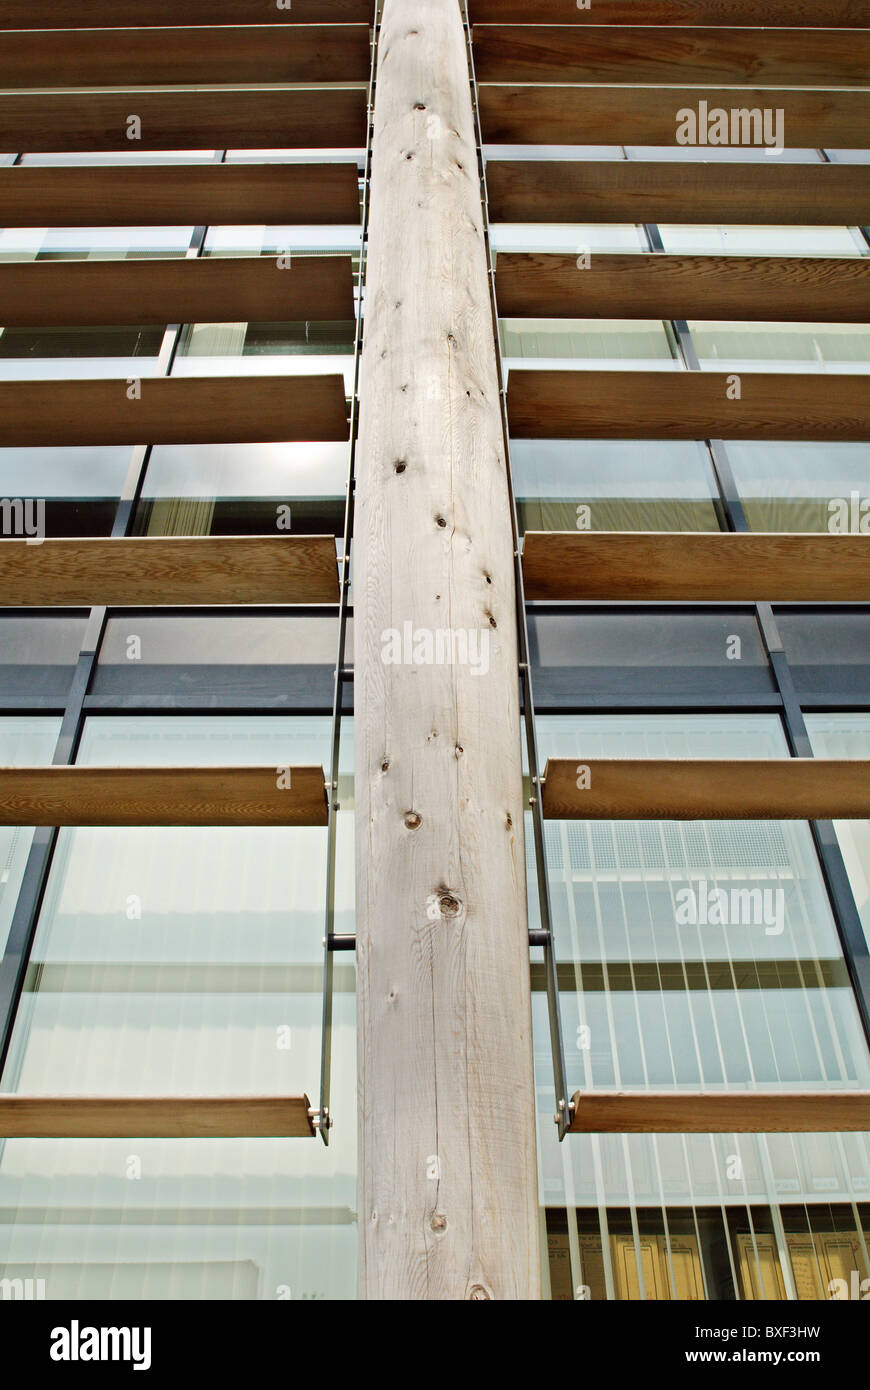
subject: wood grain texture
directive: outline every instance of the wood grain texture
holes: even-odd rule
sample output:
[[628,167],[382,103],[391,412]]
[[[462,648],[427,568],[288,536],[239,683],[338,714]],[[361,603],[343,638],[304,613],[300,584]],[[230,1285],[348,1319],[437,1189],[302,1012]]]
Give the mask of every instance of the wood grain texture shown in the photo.
[[347,440],[348,432],[343,376],[332,374],[321,376],[207,377],[141,378],[141,398],[127,394],[136,390],[125,381],[114,379],[0,382],[0,446],[48,446],[87,444],[276,442]]
[[182,6],[175,0],[0,0],[0,29],[67,29],[79,27],[105,27],[134,28],[169,25],[304,25],[314,23],[372,23],[375,0],[293,0],[289,8],[279,9],[274,0],[185,0]]
[[777,164],[771,159],[763,163],[729,164],[641,161],[488,161],[487,182],[491,218],[495,222],[627,222],[757,224],[825,226],[862,225],[870,221],[870,171],[868,167],[831,164]]
[[[575,759],[550,759],[546,767],[543,791],[543,809],[547,819],[608,820],[817,820],[870,818],[870,760],[789,759],[771,760],[584,759],[582,755]],[[578,780],[589,786],[578,790]]]
[[293,1097],[92,1097],[1,1095],[0,1100],[0,1138],[155,1138],[312,1137],[316,1134],[309,1115],[310,1102],[307,1096]]
[[560,26],[550,23],[541,25],[474,24],[473,32],[475,71],[479,82],[622,83],[628,85],[651,83],[686,83],[698,86],[711,83],[800,86],[866,86],[870,80],[870,30],[814,30],[810,42],[801,28],[746,29],[663,26]]
[[277,767],[121,767],[55,766],[0,768],[0,824],[48,826],[326,826],[327,806],[323,770],[317,766],[304,766],[282,769],[280,787]]
[[471,23],[586,25],[658,25],[823,27],[870,27],[870,3],[866,0],[594,0],[589,9],[579,10],[575,0],[468,0]]
[[[0,150],[36,153],[58,151],[155,151],[205,149],[361,148],[365,140],[365,93],[354,89],[307,89],[193,90],[168,88],[134,93],[109,91],[46,93],[11,92],[0,95]],[[292,211],[289,221],[359,221],[359,202],[355,185],[348,198],[344,179],[338,185],[346,211],[338,218],[330,208],[338,195],[324,181],[326,169],[356,175],[356,170],[342,165],[316,166],[285,166],[308,210],[304,219]],[[128,137],[128,117],[133,113],[141,119],[141,138],[132,143]],[[308,190],[304,176],[313,170],[316,186]]]
[[213,257],[114,261],[0,262],[0,315],[5,326],[163,325],[177,323],[336,321],[355,319],[353,266],[350,256],[293,256],[283,269],[275,257]]
[[616,599],[761,602],[765,601],[858,602],[870,598],[870,535],[729,533],[562,532],[525,534],[522,563],[528,598],[544,600]]
[[813,1133],[870,1131],[870,1092],[828,1091],[824,1092],[676,1093],[602,1093],[578,1091],[573,1098],[574,1116],[569,1133]]
[[511,433],[517,438],[558,438],[815,440],[870,441],[870,379],[867,375],[745,372],[739,374],[741,399],[729,399],[733,375],[714,372],[536,370],[516,369],[509,374],[508,403]]
[[496,279],[499,313],[505,317],[741,320],[870,323],[870,258],[832,258],[618,254],[592,254],[581,269],[578,255],[498,253]]
[[106,606],[269,603],[284,604],[333,603],[338,601],[337,563],[333,536],[280,536],[233,537],[221,536],[48,539],[40,543],[10,539],[0,541],[0,606]]
[[[513,550],[468,67],[457,0],[387,0],[379,51],[355,527],[355,692],[361,1296],[398,1299],[539,1298],[538,1223]],[[385,637],[407,624],[416,630],[461,632],[488,644],[487,671],[464,664],[385,664]]]
[[80,28],[0,32],[0,88],[46,88],[157,85],[162,84],[221,84],[315,82],[368,82],[371,63],[369,25],[313,25],[188,27]]
[[357,169],[352,165],[214,164],[182,166],[78,167],[0,167],[0,205],[4,227],[215,225],[292,225],[358,223],[360,216]]
[[[870,142],[870,92],[858,89],[825,90],[704,88],[703,92],[688,87],[632,88],[613,86],[574,87],[497,84],[479,87],[479,101],[484,141],[491,144],[644,145],[677,147],[678,113],[687,108],[697,111],[700,97],[708,103],[708,110],[783,110],[782,131],[785,148],[866,148]],[[748,128],[749,137],[763,143],[763,126],[756,131],[750,120]]]

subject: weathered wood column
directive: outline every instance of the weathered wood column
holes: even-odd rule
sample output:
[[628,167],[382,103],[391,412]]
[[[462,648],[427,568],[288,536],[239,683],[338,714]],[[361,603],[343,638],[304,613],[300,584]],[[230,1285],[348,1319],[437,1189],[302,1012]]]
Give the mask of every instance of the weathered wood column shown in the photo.
[[386,0],[378,64],[354,551],[358,1018],[359,1033],[361,1297],[408,1299],[529,1298],[539,1297],[537,1198],[513,551],[467,58],[458,0]]

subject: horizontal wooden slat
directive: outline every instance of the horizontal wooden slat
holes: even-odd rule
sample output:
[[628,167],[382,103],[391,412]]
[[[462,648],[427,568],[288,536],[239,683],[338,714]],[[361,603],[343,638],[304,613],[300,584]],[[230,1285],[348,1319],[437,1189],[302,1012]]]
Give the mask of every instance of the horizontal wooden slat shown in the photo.
[[0,88],[31,88],[152,85],[161,84],[230,84],[284,82],[367,82],[371,69],[369,25],[314,25],[228,26],[117,29],[105,28],[0,32]]
[[[168,88],[131,94],[123,92],[9,93],[0,95],[0,150],[39,152],[146,151],[226,149],[361,148],[365,139],[365,93],[351,89],[332,90],[312,89],[191,90]],[[351,197],[345,199],[345,213],[337,219],[326,205],[321,215],[315,192],[311,205],[314,215],[302,220],[294,214],[288,220],[355,222],[359,218]],[[135,113],[141,121],[140,138],[132,143],[128,137],[128,117]],[[300,175],[313,167],[307,165],[295,175],[305,193]]]
[[106,767],[60,766],[0,768],[0,824],[46,826],[322,826],[328,823],[323,769],[315,766],[278,768],[260,767]]
[[243,537],[159,537],[47,539],[39,543],[9,539],[0,541],[0,606],[114,606],[335,603],[338,599],[337,563],[333,536],[281,536]]
[[177,0],[0,0],[0,29],[48,29],[86,27],[126,27],[193,25],[302,25],[314,23],[372,23],[375,0],[295,0],[280,9],[274,0],[186,0],[180,5]]
[[817,820],[870,818],[870,761],[814,759],[740,760],[587,759],[581,754],[575,759],[549,759],[542,791],[543,813],[549,819],[608,820]]
[[814,30],[811,42],[800,28],[763,29],[620,26],[559,26],[551,23],[537,26],[475,25],[473,30],[475,71],[480,82],[623,83],[627,85],[651,83],[865,86],[870,82],[870,30]]
[[509,372],[508,403],[511,433],[517,438],[717,439],[870,441],[870,376],[833,373],[769,373],[745,372],[739,375],[741,399],[733,399],[735,376],[717,372],[640,371],[532,370],[519,369]]
[[[862,90],[706,89],[702,93],[688,87],[636,88],[612,87],[481,85],[479,103],[484,141],[490,144],[513,144],[673,146],[677,149],[678,113],[688,108],[697,112],[700,98],[707,102],[709,110],[783,110],[781,133],[785,148],[866,148],[870,142],[870,92]],[[747,116],[745,138],[763,147],[765,132],[761,113],[756,120]],[[736,120],[734,145],[743,143],[743,124]],[[0,132],[3,108],[0,104]]]
[[45,447],[86,444],[157,444],[313,441],[340,441],[348,439],[344,381],[340,373],[320,376],[195,377],[141,378],[141,398],[131,398],[126,380],[0,381],[0,447]]
[[347,321],[355,316],[351,257],[291,256],[289,266],[272,257],[207,257],[192,259],[150,259],[119,261],[76,261],[0,263],[0,318],[4,326],[166,325],[171,323],[240,322]]
[[490,216],[493,222],[608,222],[833,225],[863,225],[870,222],[870,169],[866,166],[827,164],[728,163],[632,161],[489,161],[486,166]]
[[315,1131],[309,1114],[310,1102],[307,1096],[291,1097],[81,1097],[0,1095],[0,1138],[153,1138],[314,1137]]
[[6,227],[126,226],[163,225],[290,225],[359,223],[358,173],[352,163],[326,165],[242,164],[165,166],[151,165],[120,167],[0,167],[0,223]]
[[506,317],[686,319],[870,323],[870,257],[838,258],[592,254],[581,264],[578,255],[498,253],[496,279],[499,313]]
[[870,1092],[829,1091],[825,1092],[721,1093],[599,1093],[587,1091],[574,1094],[574,1108],[569,1133],[801,1133],[870,1132]]
[[472,23],[528,24],[663,25],[739,26],[744,25],[799,27],[870,27],[870,3],[866,0],[596,0],[586,9],[578,9],[577,0],[470,0],[469,10]]
[[530,532],[524,539],[523,566],[527,598],[545,600],[636,600],[848,602],[870,601],[870,537],[859,535],[760,533]]

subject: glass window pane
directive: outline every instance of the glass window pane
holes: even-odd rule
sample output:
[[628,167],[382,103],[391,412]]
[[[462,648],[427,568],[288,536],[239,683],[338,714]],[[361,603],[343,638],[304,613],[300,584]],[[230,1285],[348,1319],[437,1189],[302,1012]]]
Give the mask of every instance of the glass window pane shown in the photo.
[[728,441],[727,453],[751,529],[768,532],[829,532],[835,534],[870,534],[870,455],[866,444],[793,442],[783,443]]
[[[52,717],[0,717],[0,766],[33,766],[50,764],[60,730],[60,720]],[[33,827],[0,826],[0,955],[4,952],[34,832]]]
[[[824,758],[851,759],[870,759],[870,713],[835,714],[807,714],[806,723],[815,755]],[[835,823],[835,829],[867,940],[870,945],[870,821],[841,820]]]

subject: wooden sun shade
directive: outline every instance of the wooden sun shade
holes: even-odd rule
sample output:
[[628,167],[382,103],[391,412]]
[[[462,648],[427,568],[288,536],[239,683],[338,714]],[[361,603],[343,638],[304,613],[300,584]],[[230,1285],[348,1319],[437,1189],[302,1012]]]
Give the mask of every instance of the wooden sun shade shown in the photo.
[[749,138],[761,145],[764,139],[763,110],[783,110],[782,134],[786,148],[866,148],[870,142],[870,92],[858,89],[824,90],[776,89],[704,89],[702,99],[696,87],[663,88],[603,86],[481,85],[479,103],[484,141],[489,144],[512,144],[676,146],[677,112],[687,108],[697,112],[700,98],[707,102],[708,110],[759,111],[759,116],[733,117],[738,142],[745,122]]
[[[135,143],[136,151],[219,149],[328,148],[356,150],[365,143],[365,93],[354,89],[284,89],[272,87],[246,90],[165,88],[135,93],[135,113],[141,120],[140,138]],[[26,149],[32,153],[55,151],[60,143],[65,151],[129,151],[131,143],[128,137],[131,96],[125,91],[74,91],[37,93],[15,92],[0,95],[0,149]],[[355,166],[279,165],[285,180],[299,191],[305,216],[291,206],[283,222],[358,222],[359,215]],[[337,195],[323,179],[330,168],[354,175],[349,202],[343,180],[340,188],[349,210],[337,219],[331,206]],[[322,212],[317,199],[318,189],[325,195]],[[204,166],[233,169],[238,166]]]
[[[247,225],[252,223],[272,226],[359,223],[360,215],[357,167],[349,162],[324,165],[240,164],[170,166],[150,165],[111,167],[0,167],[0,205],[4,227]],[[52,147],[58,143],[57,130],[51,138]],[[359,112],[364,121],[365,95]],[[228,92],[226,102],[231,103],[234,95]],[[61,141],[67,148],[65,129]]]
[[285,257],[214,257],[112,261],[66,261],[0,263],[0,315],[5,326],[164,325],[174,323],[349,321],[355,316],[352,262],[350,256],[297,256]]
[[323,770],[317,766],[279,768],[266,767],[101,767],[69,766],[0,768],[0,825],[78,826],[326,826],[327,804]]
[[0,73],[5,88],[122,87],[168,84],[184,85],[311,82],[367,82],[371,70],[369,25],[270,25],[186,27],[84,28],[0,32]]
[[[862,442],[870,440],[870,379],[867,375],[742,372],[737,375],[708,371],[515,370],[510,371],[508,390],[509,421],[512,437],[550,439],[660,439],[827,440]],[[739,381],[739,400],[734,382]]]
[[870,30],[816,30],[810,42],[801,28],[766,28],[762,29],[659,26],[558,26],[551,21],[541,25],[475,24],[473,31],[475,70],[479,82],[517,82],[658,84],[745,84],[828,87],[869,85],[870,81]]
[[491,221],[579,223],[610,222],[759,224],[820,226],[870,224],[870,182],[866,166],[834,164],[783,164],[769,158],[762,163],[723,163],[648,161],[505,161],[496,159],[487,162],[487,184]]
[[870,818],[870,761],[815,759],[585,759],[549,759],[542,790],[544,816],[549,819],[612,820],[817,820]]
[[[821,27],[864,27],[870,25],[870,12],[866,0],[596,0],[586,9],[578,9],[577,0],[468,0],[471,23],[528,24],[657,25]],[[27,0],[15,0],[23,6]],[[61,0],[62,5],[72,0]]]
[[345,441],[349,432],[343,376],[335,374],[249,377],[142,377],[137,386],[120,379],[0,382],[0,447],[43,447],[77,445],[323,441]]
[[338,603],[339,594],[335,541],[331,535],[230,536],[91,538],[48,539],[36,544],[22,539],[0,541],[0,606],[60,606],[89,607],[93,605],[120,606],[276,604],[280,605]]
[[574,1112],[568,1133],[777,1133],[870,1132],[870,1092],[686,1093],[601,1093],[577,1092],[573,1098]]
[[4,1095],[0,1097],[0,1138],[189,1138],[276,1137],[307,1138],[315,1136],[308,1096],[280,1097],[85,1097]]
[[695,319],[870,323],[870,258],[829,258],[620,254],[591,254],[586,261],[576,255],[498,253],[496,285],[500,315],[507,317]]
[[[97,27],[138,28],[145,26],[181,25],[214,26],[247,24],[252,25],[371,24],[374,14],[374,0],[294,0],[283,9],[272,0],[185,0],[182,6],[175,0],[0,0],[0,29],[73,29],[80,26]],[[820,0],[829,5],[832,0]]]
[[751,602],[858,602],[870,600],[870,536],[817,533],[759,533],[531,532],[524,537],[523,572],[528,600],[595,600]]

